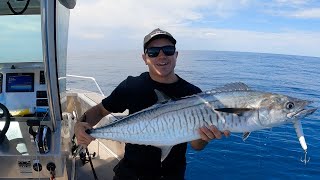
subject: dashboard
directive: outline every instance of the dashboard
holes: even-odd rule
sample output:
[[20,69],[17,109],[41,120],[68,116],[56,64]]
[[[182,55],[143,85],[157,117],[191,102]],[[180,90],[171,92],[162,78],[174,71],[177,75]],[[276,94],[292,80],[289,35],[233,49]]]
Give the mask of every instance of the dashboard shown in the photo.
[[8,108],[11,115],[14,116],[41,116],[48,111],[48,107],[47,90],[43,63],[36,63],[18,63],[14,64],[10,63],[2,64],[0,68],[0,103],[4,104]]

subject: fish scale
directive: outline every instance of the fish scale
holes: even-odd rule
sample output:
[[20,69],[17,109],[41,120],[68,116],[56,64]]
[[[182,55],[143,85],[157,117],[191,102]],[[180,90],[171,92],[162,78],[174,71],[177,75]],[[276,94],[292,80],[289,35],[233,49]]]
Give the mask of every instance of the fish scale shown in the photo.
[[[219,114],[213,110],[208,108],[206,104],[201,99],[208,99],[207,95],[203,96],[199,96],[191,97],[191,99],[183,99],[183,102],[187,100],[193,103],[188,103],[188,104],[181,102],[182,103],[172,102],[162,104],[158,107],[158,111],[155,111],[155,109],[151,109],[144,113],[134,115],[132,120],[128,121],[124,121],[122,126],[122,121],[118,121],[117,124],[124,127],[126,133],[120,133],[125,136],[123,139],[128,138],[127,135],[131,136],[149,133],[151,137],[151,135],[157,138],[151,138],[158,142],[150,145],[174,145],[172,144],[166,144],[166,141],[162,142],[161,138],[163,133],[155,134],[162,131],[157,131],[154,129],[162,129],[164,133],[168,135],[168,138],[176,137],[179,138],[183,138],[180,133],[177,133],[176,129],[181,129],[178,124],[184,124],[189,126],[187,127],[191,127],[190,132],[193,136],[193,139],[200,137],[197,131],[201,126],[207,125],[207,126],[212,124],[218,127],[221,131],[226,130],[226,126],[230,132],[239,132],[239,130],[233,128],[227,125],[228,123],[230,124],[232,114],[229,114],[222,112]],[[221,107],[221,103],[216,100],[212,100],[210,104],[213,107]],[[213,117],[217,117],[211,123],[206,113],[202,113],[204,109],[208,109],[208,113]],[[142,132],[133,132],[133,126],[138,126],[143,127]],[[191,117],[189,121],[184,118],[186,112],[191,112]],[[141,138],[140,143],[145,144],[145,142]],[[121,128],[117,128],[119,133],[122,131]],[[174,104],[176,108],[171,108],[172,104]],[[119,135],[113,135],[113,137],[119,137]],[[179,141],[174,142],[170,142],[175,144]],[[148,139],[145,141],[150,142],[150,140]],[[164,128],[156,128],[162,126]],[[187,142],[190,139],[186,139]],[[180,111],[177,109],[178,107]]]
[[[163,153],[164,158],[173,145],[194,140],[199,139],[200,135],[198,131],[200,127],[214,125],[221,131],[227,130],[234,133],[244,133],[244,139],[246,139],[251,131],[255,131],[278,126],[290,122],[295,123],[297,119],[300,119],[313,113],[316,109],[305,109],[311,102],[279,94],[264,92],[250,90],[244,83],[232,83],[220,88],[191,96],[188,96],[175,101],[166,99],[162,99],[165,95],[158,91],[156,93],[160,102],[157,104],[100,128],[92,129],[90,133],[93,137],[113,140],[135,144],[150,145],[160,147]],[[306,145],[302,145],[304,139],[301,125],[295,125],[301,145],[306,150]]]

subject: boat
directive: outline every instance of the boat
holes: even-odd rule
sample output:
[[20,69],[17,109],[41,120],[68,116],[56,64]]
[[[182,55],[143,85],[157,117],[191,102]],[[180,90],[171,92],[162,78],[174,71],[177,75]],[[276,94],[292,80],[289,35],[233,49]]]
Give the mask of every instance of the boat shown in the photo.
[[[59,179],[63,180],[70,179],[113,179],[113,168],[123,156],[124,150],[124,143],[98,139],[89,144],[87,153],[82,153],[78,156],[74,156],[76,146],[73,129],[76,121],[87,109],[99,103],[105,97],[94,77],[89,77],[67,74],[67,53],[69,20],[70,12],[76,5],[76,0],[9,0],[0,2],[0,25],[2,29],[0,39],[0,161],[5,162],[0,164],[0,179]],[[75,81],[82,79],[95,82],[98,91],[94,92],[83,89],[71,89],[66,85],[69,78]],[[108,123],[117,115],[121,116],[125,114],[107,115],[97,126]]]

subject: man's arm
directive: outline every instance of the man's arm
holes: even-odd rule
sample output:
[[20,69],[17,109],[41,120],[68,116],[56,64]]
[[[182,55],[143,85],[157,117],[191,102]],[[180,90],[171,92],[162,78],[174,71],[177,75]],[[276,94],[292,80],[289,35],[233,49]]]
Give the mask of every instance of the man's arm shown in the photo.
[[75,135],[77,138],[77,143],[85,147],[90,144],[91,141],[95,139],[94,138],[86,133],[85,130],[90,129],[95,125],[104,117],[109,114],[111,113],[105,109],[101,103],[93,107],[88,110],[80,117],[75,125],[74,129]]
[[229,131],[226,131],[222,132],[217,129],[216,126],[212,125],[208,128],[206,127],[202,127],[199,129],[199,133],[201,137],[201,139],[195,140],[190,142],[191,145],[193,149],[197,150],[201,150],[205,148],[205,147],[208,143],[210,141],[213,139],[221,139],[223,135],[227,137],[231,136]]
[[103,107],[102,103],[100,103],[95,106],[94,106],[86,111],[79,119],[80,122],[86,122],[92,126],[96,125],[102,118],[111,113]]

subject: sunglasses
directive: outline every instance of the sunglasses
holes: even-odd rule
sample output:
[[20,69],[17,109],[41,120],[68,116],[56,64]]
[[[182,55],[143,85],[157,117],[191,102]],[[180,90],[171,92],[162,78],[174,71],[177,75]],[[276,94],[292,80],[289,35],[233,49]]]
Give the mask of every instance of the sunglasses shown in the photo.
[[154,47],[146,48],[145,54],[146,54],[150,57],[157,57],[159,54],[161,49],[162,51],[166,56],[170,56],[174,55],[176,49],[175,46],[167,45],[169,46],[158,47]]

